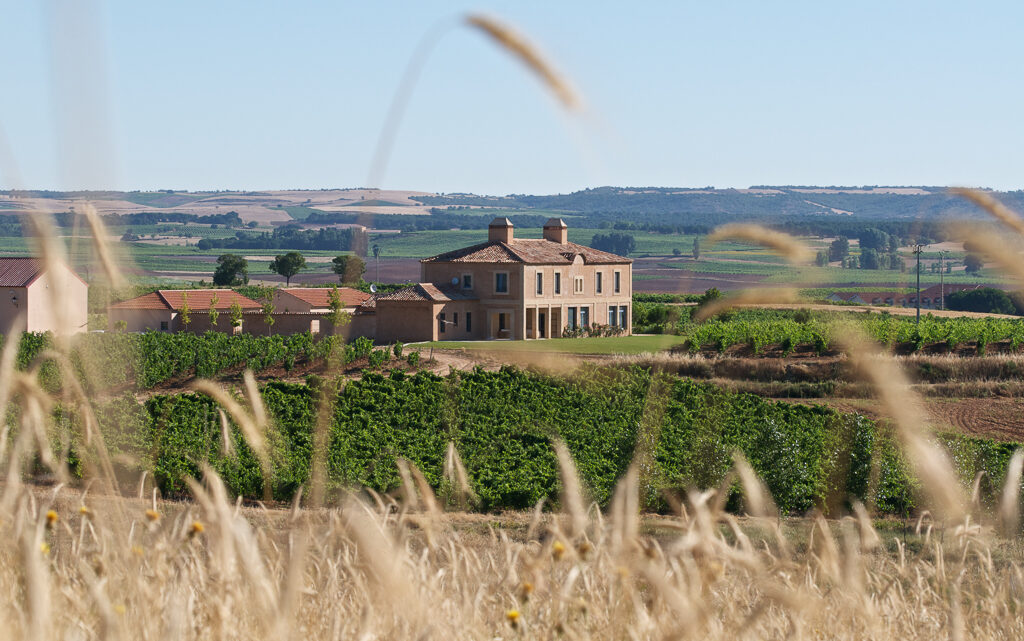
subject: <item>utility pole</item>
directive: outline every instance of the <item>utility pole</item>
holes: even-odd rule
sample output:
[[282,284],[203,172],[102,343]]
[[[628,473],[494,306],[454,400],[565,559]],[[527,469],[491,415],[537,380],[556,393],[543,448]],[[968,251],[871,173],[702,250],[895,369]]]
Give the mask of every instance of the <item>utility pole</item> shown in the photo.
[[915,244],[914,249],[917,258],[916,265],[916,277],[917,281],[916,288],[917,292],[916,297],[916,323],[919,324],[920,320],[920,308],[921,302],[920,298],[921,290],[920,284],[921,266],[920,260],[924,245],[920,244]]
[[939,265],[940,281],[940,309],[945,309],[944,284],[944,259],[945,251],[940,251],[940,261]]

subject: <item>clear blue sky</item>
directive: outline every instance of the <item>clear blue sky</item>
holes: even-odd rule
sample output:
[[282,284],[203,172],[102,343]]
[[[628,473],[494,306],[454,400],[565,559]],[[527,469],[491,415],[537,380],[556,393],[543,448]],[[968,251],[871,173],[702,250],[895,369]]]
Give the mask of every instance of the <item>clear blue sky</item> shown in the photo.
[[[445,33],[428,59],[399,131],[382,187],[497,194],[565,192],[598,185],[744,187],[753,184],[964,184],[1024,188],[1024,3],[831,2],[477,2],[166,2],[61,0],[37,3],[0,0],[0,124],[21,174],[20,185],[35,188],[194,189],[266,189],[364,186],[387,106],[418,40],[434,25],[473,9],[489,12],[516,26],[542,48],[585,97],[590,113],[585,119],[565,115],[532,75],[477,33],[458,26]],[[0,174],[3,187],[15,179]]]

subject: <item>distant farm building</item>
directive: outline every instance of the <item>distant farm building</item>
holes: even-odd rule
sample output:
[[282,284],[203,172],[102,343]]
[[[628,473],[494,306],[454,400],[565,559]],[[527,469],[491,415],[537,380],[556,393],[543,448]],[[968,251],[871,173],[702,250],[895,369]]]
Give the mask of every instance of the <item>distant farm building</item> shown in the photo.
[[[264,335],[309,332],[314,333],[337,333],[346,337],[373,336],[373,316],[360,311],[362,303],[368,302],[370,295],[351,288],[338,288],[343,311],[348,314],[346,322],[335,330],[330,321],[330,288],[291,288],[275,290],[272,301],[273,310],[268,314],[261,303],[229,289],[160,290],[111,305],[108,315],[108,326],[115,330],[122,320],[128,332],[144,332],[149,331],[202,333],[210,331]],[[231,324],[231,308],[236,302],[241,310],[241,323],[236,327]],[[189,310],[187,326],[182,315],[187,304]],[[211,308],[216,311],[215,315],[210,313]]]
[[[284,288],[275,290],[273,300],[276,321],[273,328],[275,333],[291,333],[305,331],[316,333],[336,331],[330,326],[329,316],[331,312],[330,301],[333,288],[318,287],[320,288]],[[366,313],[361,307],[371,299],[371,294],[350,287],[338,287],[337,292],[343,311],[349,314],[345,324],[337,328],[336,333],[346,337],[368,336],[372,338],[374,333],[374,318]]]
[[[197,333],[212,331],[238,333],[245,331],[246,315],[261,311],[261,304],[229,289],[193,289],[189,290],[160,290],[111,305],[108,315],[108,323],[111,328],[116,328],[120,322],[124,321],[126,331],[133,332],[155,331],[166,332],[187,331]],[[236,302],[243,312],[242,325],[236,328],[232,327],[230,319],[231,308]],[[189,321],[187,325],[182,321],[182,309],[189,308]],[[215,325],[210,312],[211,308],[218,313]]]
[[66,265],[62,264],[53,271],[47,270],[44,262],[37,258],[24,258],[2,257],[0,261],[0,332],[7,333],[17,317],[21,316],[26,331],[61,334],[85,332],[88,328],[88,284]]
[[496,218],[490,223],[486,242],[421,260],[421,282],[409,288],[376,297],[372,304],[376,317],[376,338],[379,342],[441,340],[524,339],[554,338],[602,327],[629,334],[631,325],[632,261],[627,258],[567,241],[567,226],[561,219],[551,219],[544,225],[542,239],[515,239],[513,225],[507,218]]
[[[872,291],[870,292],[835,292],[828,296],[826,300],[862,305],[888,306],[899,307],[917,307],[917,292]],[[987,285],[961,284],[948,284],[944,285],[933,285],[921,291],[921,309],[944,309],[943,297],[955,292],[978,289]]]

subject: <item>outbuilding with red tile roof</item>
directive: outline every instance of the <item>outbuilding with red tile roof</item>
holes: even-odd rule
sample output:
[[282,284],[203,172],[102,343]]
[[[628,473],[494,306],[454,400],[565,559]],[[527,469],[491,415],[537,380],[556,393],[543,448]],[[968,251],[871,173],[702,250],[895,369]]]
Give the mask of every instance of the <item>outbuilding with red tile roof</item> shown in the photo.
[[[123,320],[126,331],[135,332],[155,331],[172,332],[185,330],[200,333],[206,331],[239,332],[244,331],[247,316],[262,312],[261,304],[230,289],[189,289],[185,290],[159,290],[111,305],[108,314],[109,327],[116,329]],[[229,316],[234,305],[241,309],[243,316],[241,325],[233,327]],[[188,309],[188,323],[184,322],[182,311]]]

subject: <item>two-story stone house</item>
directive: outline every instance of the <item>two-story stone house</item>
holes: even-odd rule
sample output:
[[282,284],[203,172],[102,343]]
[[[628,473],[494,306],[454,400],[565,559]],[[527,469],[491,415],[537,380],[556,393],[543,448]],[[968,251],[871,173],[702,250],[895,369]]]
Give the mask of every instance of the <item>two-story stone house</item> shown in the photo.
[[543,239],[515,239],[513,225],[507,218],[496,218],[489,226],[487,242],[421,260],[421,283],[375,299],[376,335],[378,342],[436,340],[535,339],[561,337],[565,332],[599,324],[622,328],[628,334],[631,326],[631,259],[568,242],[566,225],[561,219],[550,219],[543,227]]

